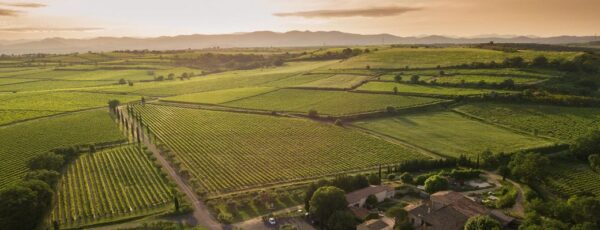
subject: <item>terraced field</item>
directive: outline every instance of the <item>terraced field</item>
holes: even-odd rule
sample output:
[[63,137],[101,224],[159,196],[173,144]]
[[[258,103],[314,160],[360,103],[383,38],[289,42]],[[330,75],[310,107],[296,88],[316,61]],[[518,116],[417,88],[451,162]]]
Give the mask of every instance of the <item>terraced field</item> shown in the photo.
[[446,156],[457,157],[462,154],[473,156],[487,150],[494,152],[511,152],[531,148],[551,145],[554,143],[533,137],[519,134],[490,125],[465,118],[456,113],[450,112],[428,112],[424,113],[405,115],[391,118],[387,118],[355,122],[354,125],[410,143]]
[[413,150],[399,146],[350,130],[339,127],[307,120],[279,117],[188,109],[164,106],[148,105],[144,106],[136,106],[135,110],[140,113],[144,121],[163,143],[175,153],[176,159],[187,172],[199,183],[201,188],[212,194],[277,183],[336,173],[344,171],[372,167],[377,165],[404,161],[408,159],[426,158]]
[[561,163],[554,161],[552,167],[552,172],[546,184],[552,191],[564,196],[568,196],[590,194],[600,197],[600,174],[592,170],[589,165],[576,162],[563,162]]
[[165,178],[161,176],[160,171],[140,148],[133,145],[129,145],[90,154],[84,154],[71,164],[63,175],[59,184],[56,205],[51,214],[51,219],[58,221],[63,227],[73,227],[93,224],[104,221],[114,221],[119,219],[161,212],[172,208],[172,195],[171,188]]
[[112,99],[116,99],[122,102],[127,102],[141,99],[136,96],[105,94],[78,92],[49,92],[41,93],[37,92],[34,93],[0,94],[0,113],[7,115],[0,117],[0,125],[22,120],[43,116],[90,108],[107,106],[107,102]]
[[376,94],[370,94],[335,91],[309,90],[288,89],[282,89],[276,91],[223,104],[223,105],[233,107],[273,111],[280,111],[306,113],[313,109],[322,114],[333,115],[345,115],[377,111],[383,111],[389,106],[399,108],[403,108],[433,103],[442,101],[442,100],[431,98],[407,96]]
[[600,128],[600,108],[588,108],[568,107],[544,105],[522,104],[482,103],[462,105],[455,110],[463,112],[488,121],[504,125],[540,135],[553,137],[565,141],[570,142],[590,132],[591,130]]
[[0,127],[0,167],[0,189],[20,179],[26,172],[26,162],[33,156],[60,147],[64,147],[82,144],[98,143],[119,141],[124,139],[115,122],[111,119],[106,110],[95,110],[93,111],[82,112],[51,118],[34,120],[10,126]]
[[488,94],[492,92],[503,93],[509,93],[512,91],[499,90],[481,89],[469,88],[447,87],[426,85],[410,84],[399,83],[391,82],[369,82],[356,89],[360,91],[381,92],[393,92],[394,87],[396,87],[399,93],[419,94],[430,95],[460,96],[461,95],[475,95]]
[[357,56],[346,61],[335,64],[332,68],[342,69],[365,68],[368,66],[373,69],[383,68],[384,69],[398,69],[407,67],[414,68],[434,68],[438,66],[446,67],[475,62],[487,62],[494,61],[500,64],[506,57],[522,57],[526,60],[531,60],[539,55],[543,55],[551,60],[560,58],[571,59],[580,54],[573,52],[555,52],[533,51],[504,52],[500,51],[470,48],[394,48],[390,49],[386,49]]
[[266,93],[276,90],[275,88],[265,87],[250,87],[248,88],[240,88],[221,90],[204,92],[191,94],[187,94],[171,97],[161,99],[161,101],[183,102],[188,103],[211,104],[219,104],[241,99],[244,98]]

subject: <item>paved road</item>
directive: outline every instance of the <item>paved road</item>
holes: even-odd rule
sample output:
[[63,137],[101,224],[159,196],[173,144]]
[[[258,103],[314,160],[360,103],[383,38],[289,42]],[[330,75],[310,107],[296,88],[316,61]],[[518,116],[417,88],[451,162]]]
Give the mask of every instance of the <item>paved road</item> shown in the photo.
[[[221,224],[209,213],[208,209],[195,192],[193,188],[178,174],[176,169],[160,154],[160,150],[149,140],[148,136],[144,134],[143,143],[153,154],[162,167],[169,176],[176,184],[180,190],[187,196],[194,210],[191,216],[187,218],[187,223],[193,225],[199,225],[212,230],[222,229],[226,228]],[[126,109],[122,109],[125,118],[131,123],[132,121],[126,113]]]

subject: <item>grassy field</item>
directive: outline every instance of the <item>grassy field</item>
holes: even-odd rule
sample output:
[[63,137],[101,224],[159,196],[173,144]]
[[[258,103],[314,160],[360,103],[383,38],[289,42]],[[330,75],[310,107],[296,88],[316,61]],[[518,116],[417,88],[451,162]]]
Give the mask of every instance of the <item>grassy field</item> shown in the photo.
[[282,89],[276,91],[223,104],[225,106],[272,111],[281,111],[307,113],[309,110],[314,109],[321,114],[334,115],[345,115],[376,111],[383,111],[389,106],[399,108],[403,108],[432,103],[442,101],[438,99],[419,97],[392,95],[356,93],[337,91],[308,90],[290,89]]
[[0,91],[9,92],[39,91],[44,91],[60,89],[71,89],[91,87],[98,86],[116,84],[116,82],[102,81],[70,81],[53,80],[49,81],[39,81],[27,82],[16,84],[4,85],[0,85]]
[[112,99],[116,99],[122,102],[126,102],[130,101],[139,100],[140,98],[136,96],[105,94],[78,92],[47,92],[45,93],[27,93],[5,94],[0,94],[0,113],[8,115],[0,117],[0,125],[16,121],[28,119],[36,117],[78,110],[97,107],[107,106],[107,102]]
[[427,76],[440,76],[440,71],[444,71],[444,74],[449,76],[456,75],[482,75],[506,77],[521,78],[528,78],[547,79],[562,76],[566,73],[554,70],[541,69],[525,68],[522,69],[518,68],[491,68],[489,69],[438,69],[416,70],[396,71],[385,75],[381,77],[387,80],[393,80],[393,78],[396,74],[400,74],[404,78],[409,79],[412,75]]
[[409,159],[425,158],[412,150],[349,130],[339,127],[307,120],[268,116],[209,111],[161,106],[146,105],[135,107],[155,135],[173,151],[181,165],[203,189],[210,193],[228,192],[255,186],[260,186],[335,173],[343,171],[371,167],[381,164],[399,162]]
[[315,81],[300,85],[297,87],[318,88],[324,88],[345,89],[350,89],[355,87],[361,84],[372,77],[370,76],[353,75],[347,74],[337,74],[327,78],[321,79]]
[[399,93],[421,94],[430,95],[443,95],[450,96],[471,95],[475,95],[488,94],[492,92],[507,93],[511,91],[500,90],[480,89],[469,88],[447,87],[426,85],[410,84],[390,82],[369,82],[356,89],[361,91],[384,92],[393,92],[394,87],[396,87]]
[[552,172],[546,184],[550,189],[552,191],[560,195],[565,196],[581,195],[586,194],[591,194],[597,197],[600,197],[600,174],[591,169],[588,164],[584,164],[580,162],[558,162],[554,161],[552,165]]
[[232,71],[214,74],[183,81],[178,80],[162,82],[138,83],[133,86],[124,85],[104,87],[99,87],[88,90],[103,92],[126,92],[134,94],[161,96],[169,96],[227,89],[249,87],[265,86],[277,81],[296,76],[300,74],[306,73],[316,68],[331,64],[333,62],[299,62],[292,63],[282,67],[248,70]]
[[511,152],[523,149],[551,145],[552,143],[544,140],[519,134],[490,125],[465,118],[456,113],[450,112],[428,112],[423,113],[380,119],[355,122],[354,124],[360,127],[379,133],[393,137],[398,139],[447,156],[457,157],[463,154],[473,156],[482,152],[488,149],[493,152]]
[[32,156],[60,147],[64,147],[81,144],[99,143],[116,141],[124,139],[115,122],[112,121],[106,110],[96,110],[92,111],[82,112],[56,117],[31,121],[9,126],[0,127],[0,164],[0,189],[19,180],[27,170],[26,163]]
[[520,104],[484,103],[478,103],[474,104],[469,104],[458,107],[456,110],[469,114],[488,121],[504,125],[532,133],[536,132],[540,135],[553,137],[565,141],[570,142],[586,134],[592,130],[600,128],[600,108],[588,108],[568,107],[544,105]]
[[37,80],[31,79],[23,79],[5,78],[0,78],[0,86],[12,84],[28,82],[35,81]]
[[84,154],[71,164],[61,178],[55,206],[51,215],[52,220],[56,220],[64,227],[74,227],[110,221],[161,212],[172,208],[172,193],[167,181],[146,154],[138,146],[130,145],[128,146],[105,150],[91,154]]
[[482,49],[466,48],[394,48],[390,49],[386,49],[357,56],[346,61],[336,64],[332,68],[344,69],[355,68],[366,68],[367,65],[374,69],[382,68],[385,69],[396,69],[408,67],[413,68],[433,68],[439,66],[443,67],[464,64],[469,64],[473,62],[486,62],[495,61],[500,63],[506,58],[520,56],[527,60],[531,60],[540,55],[544,55],[550,60],[562,58],[567,59],[572,59],[580,53],[572,52],[554,52],[532,51],[506,52]]
[[253,96],[270,92],[276,89],[275,88],[267,87],[251,87],[247,88],[240,88],[221,90],[182,95],[160,99],[163,101],[186,102],[187,103],[212,104],[219,104],[241,99]]

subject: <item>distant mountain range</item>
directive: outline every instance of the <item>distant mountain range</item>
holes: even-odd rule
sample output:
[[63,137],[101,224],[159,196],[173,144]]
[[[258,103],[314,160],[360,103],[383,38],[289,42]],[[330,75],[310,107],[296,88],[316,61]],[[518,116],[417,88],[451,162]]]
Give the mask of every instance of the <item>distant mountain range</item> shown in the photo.
[[499,43],[522,43],[555,44],[587,43],[599,40],[594,36],[573,36],[539,37],[516,36],[512,37],[499,36],[495,37],[456,38],[441,36],[403,37],[388,34],[366,35],[347,33],[335,31],[320,32],[302,31],[293,31],[281,33],[266,31],[259,31],[255,32],[215,35],[185,35],[166,37],[144,38],[122,37],[101,37],[89,39],[76,39],[54,38],[32,41],[0,41],[0,53],[7,54],[42,53],[69,53],[74,52],[126,50],[138,50],[142,49],[159,50],[199,49],[213,47],[229,48],[234,47],[293,47],[326,46],[373,45],[390,44],[455,44],[486,43],[492,41]]

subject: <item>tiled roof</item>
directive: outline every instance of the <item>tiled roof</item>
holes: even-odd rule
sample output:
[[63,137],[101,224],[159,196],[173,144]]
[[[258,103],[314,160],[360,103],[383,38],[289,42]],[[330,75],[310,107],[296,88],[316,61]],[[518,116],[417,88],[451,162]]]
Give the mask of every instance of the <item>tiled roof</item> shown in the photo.
[[366,198],[370,195],[374,195],[383,191],[394,191],[394,188],[384,185],[380,185],[382,186],[372,186],[365,188],[349,193],[346,195],[346,199],[349,204],[355,203],[360,201],[361,199]]

